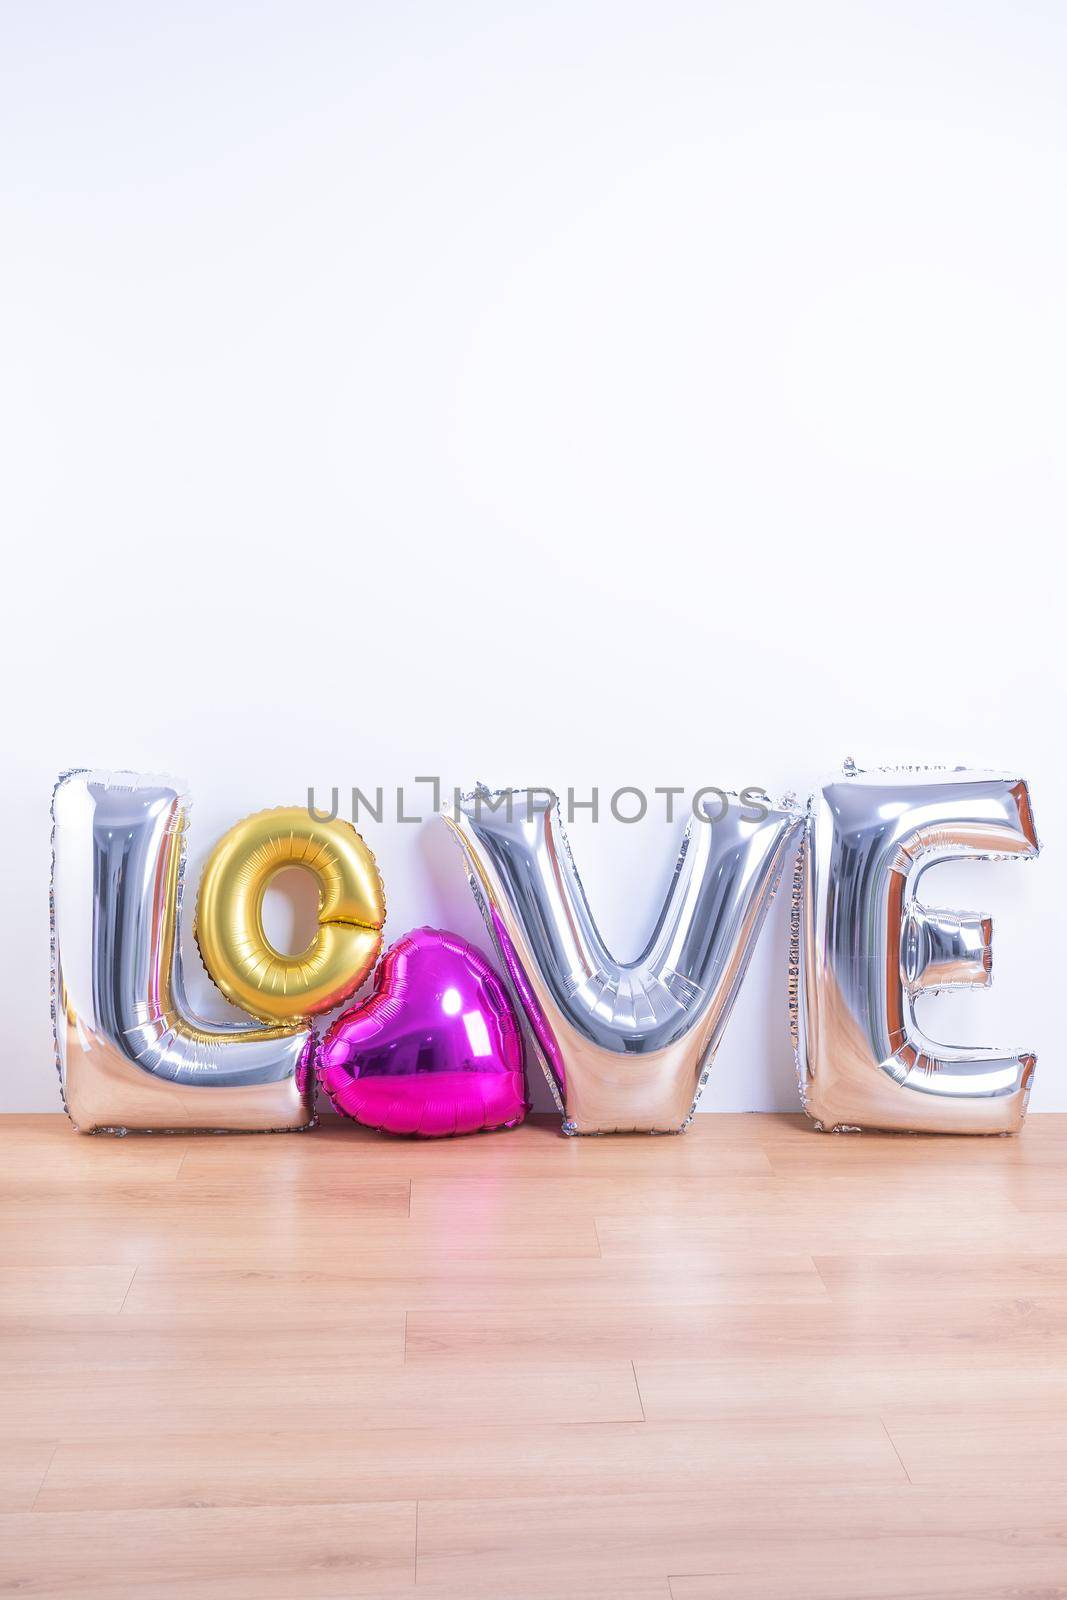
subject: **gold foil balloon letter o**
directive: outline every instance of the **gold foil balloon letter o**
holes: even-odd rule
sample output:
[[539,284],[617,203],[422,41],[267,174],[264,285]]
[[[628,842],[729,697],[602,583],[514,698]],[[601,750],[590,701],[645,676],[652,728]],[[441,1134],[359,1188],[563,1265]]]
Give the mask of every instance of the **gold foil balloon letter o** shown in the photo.
[[[379,956],[385,912],[384,892],[373,855],[351,823],[315,820],[303,807],[284,807],[257,813],[235,824],[217,844],[203,870],[195,918],[195,934],[206,969],[225,997],[252,1015],[274,1021],[312,1016],[333,1009],[359,988]],[[316,878],[319,892],[318,931],[306,951],[291,956],[272,947],[263,928],[262,908],[265,891],[275,874],[289,867],[302,867]]]

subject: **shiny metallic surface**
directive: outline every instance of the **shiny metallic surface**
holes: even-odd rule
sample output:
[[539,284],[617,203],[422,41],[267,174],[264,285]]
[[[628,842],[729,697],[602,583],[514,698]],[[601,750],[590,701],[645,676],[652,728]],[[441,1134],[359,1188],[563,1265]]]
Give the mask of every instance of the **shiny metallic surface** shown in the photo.
[[926,908],[914,901],[904,915],[901,940],[902,977],[910,994],[935,993],[947,990],[990,986],[992,973],[992,919],[966,913]]
[[816,795],[808,820],[795,883],[791,949],[790,1004],[801,1094],[808,1114],[825,1130],[870,1129],[999,1134],[1018,1130],[1025,1115],[1036,1057],[990,1047],[952,1048],[927,1038],[916,1020],[915,1002],[921,994],[989,984],[991,976],[991,923],[972,913],[931,910],[916,899],[923,872],[946,859],[1032,859],[1040,851],[1027,786],[1022,778],[962,770],[847,771]]
[[396,1134],[439,1138],[517,1125],[527,1114],[521,1022],[501,980],[481,952],[451,932],[424,927],[404,935],[385,954],[376,973],[373,995],[342,1014],[329,1028],[317,1052],[316,1068],[321,1086],[337,1110],[362,1124]]
[[597,930],[575,866],[554,795],[544,790],[478,791],[444,814],[465,855],[469,880],[525,1011],[569,1133],[679,1132],[687,1125],[707,1077],[770,902],[804,820],[794,806],[758,809],[731,798],[722,821],[691,820],[658,919],[644,954],[631,964],[615,961]]
[[180,949],[180,918],[188,801],[181,785],[169,779],[77,771],[60,778],[53,797],[52,937],[53,941],[53,1016],[58,1066],[66,1110],[80,1131],[279,1131],[303,1128],[313,1124],[312,1032],[307,1026],[265,1027],[257,1023],[214,1024],[193,1016],[185,996]]
[[[261,811],[237,822],[216,844],[204,866],[197,899],[193,932],[206,969],[226,999],[252,1016],[268,1022],[289,1022],[335,1009],[360,987],[379,957],[386,911],[384,890],[373,854],[349,821],[312,819],[306,807],[288,806]],[[318,888],[317,931],[308,948],[290,956],[275,949],[265,934],[262,917],[263,897],[274,875],[292,866],[312,875]]]

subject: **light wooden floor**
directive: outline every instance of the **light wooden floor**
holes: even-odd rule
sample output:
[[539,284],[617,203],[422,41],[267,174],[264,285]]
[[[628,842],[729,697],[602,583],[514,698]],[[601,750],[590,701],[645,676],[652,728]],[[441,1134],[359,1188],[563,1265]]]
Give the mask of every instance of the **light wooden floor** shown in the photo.
[[588,1600],[1009,1600],[1067,1597],[1067,1116],[1034,1116],[1018,1141],[818,1136],[799,1117],[701,1117],[685,1137],[564,1141],[546,1121],[509,1133],[431,1145],[391,1142],[336,1123],[310,1135],[260,1138],[82,1138],[59,1116],[0,1118],[0,1429],[0,1594],[188,1600],[424,1594],[427,1600]]

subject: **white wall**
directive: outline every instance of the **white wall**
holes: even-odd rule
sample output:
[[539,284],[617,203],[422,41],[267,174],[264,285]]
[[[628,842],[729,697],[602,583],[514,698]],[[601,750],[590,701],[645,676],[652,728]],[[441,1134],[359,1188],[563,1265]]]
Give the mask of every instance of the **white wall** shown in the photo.
[[[1067,1108],[1062,1022],[1064,588],[1067,222],[1067,14],[1056,4],[569,0],[564,3],[114,3],[47,0],[4,10],[0,142],[4,176],[2,416],[8,554],[1,643],[6,702],[3,1108],[55,1108],[48,1013],[48,800],[56,771],[80,763],[178,771],[195,789],[194,866],[231,820],[318,787],[393,784],[433,771],[460,783],[759,783],[802,791],[843,758],[1005,764],[1028,775],[1047,852],[1037,865],[941,869],[947,900],[997,913],[997,985],[990,995],[938,1001],[934,1034],[1027,1045],[1041,1054],[1033,1108]],[[712,1079],[712,1109],[796,1105],[785,1020],[785,906],[776,907]],[[589,893],[621,956],[639,948],[679,831],[652,821],[572,830]],[[443,825],[400,827],[367,827],[387,883],[392,936],[423,920],[481,933]]]

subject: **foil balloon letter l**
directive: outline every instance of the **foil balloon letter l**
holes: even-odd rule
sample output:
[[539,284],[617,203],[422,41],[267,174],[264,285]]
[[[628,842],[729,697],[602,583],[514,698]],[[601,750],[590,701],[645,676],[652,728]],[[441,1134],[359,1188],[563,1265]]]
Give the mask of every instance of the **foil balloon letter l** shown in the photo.
[[967,913],[928,909],[915,896],[926,868],[948,859],[1032,859],[1039,851],[1027,784],[1019,778],[967,771],[860,772],[850,766],[815,797],[805,832],[795,888],[791,948],[790,1001],[801,1094],[809,1114],[823,1130],[869,1129],[1000,1134],[1017,1130],[1024,1119],[1036,1057],[987,1047],[952,1048],[926,1038],[916,1021],[915,1000],[923,994],[990,983],[990,919]]
[[313,1121],[312,1029],[304,1022],[266,1027],[258,1023],[215,1024],[195,1018],[186,1000],[182,973],[179,924],[188,805],[182,786],[168,779],[77,771],[60,778],[53,798],[53,1013],[57,1059],[66,1109],[80,1131],[279,1131],[308,1127]]
[[755,808],[731,798],[720,821],[691,820],[665,901],[648,945],[637,961],[624,965],[611,956],[599,934],[575,868],[555,798],[543,789],[467,795],[445,816],[465,855],[470,883],[530,1022],[571,1135],[622,1131],[677,1132],[685,1128],[696,1106],[781,872],[803,825],[795,807]]

